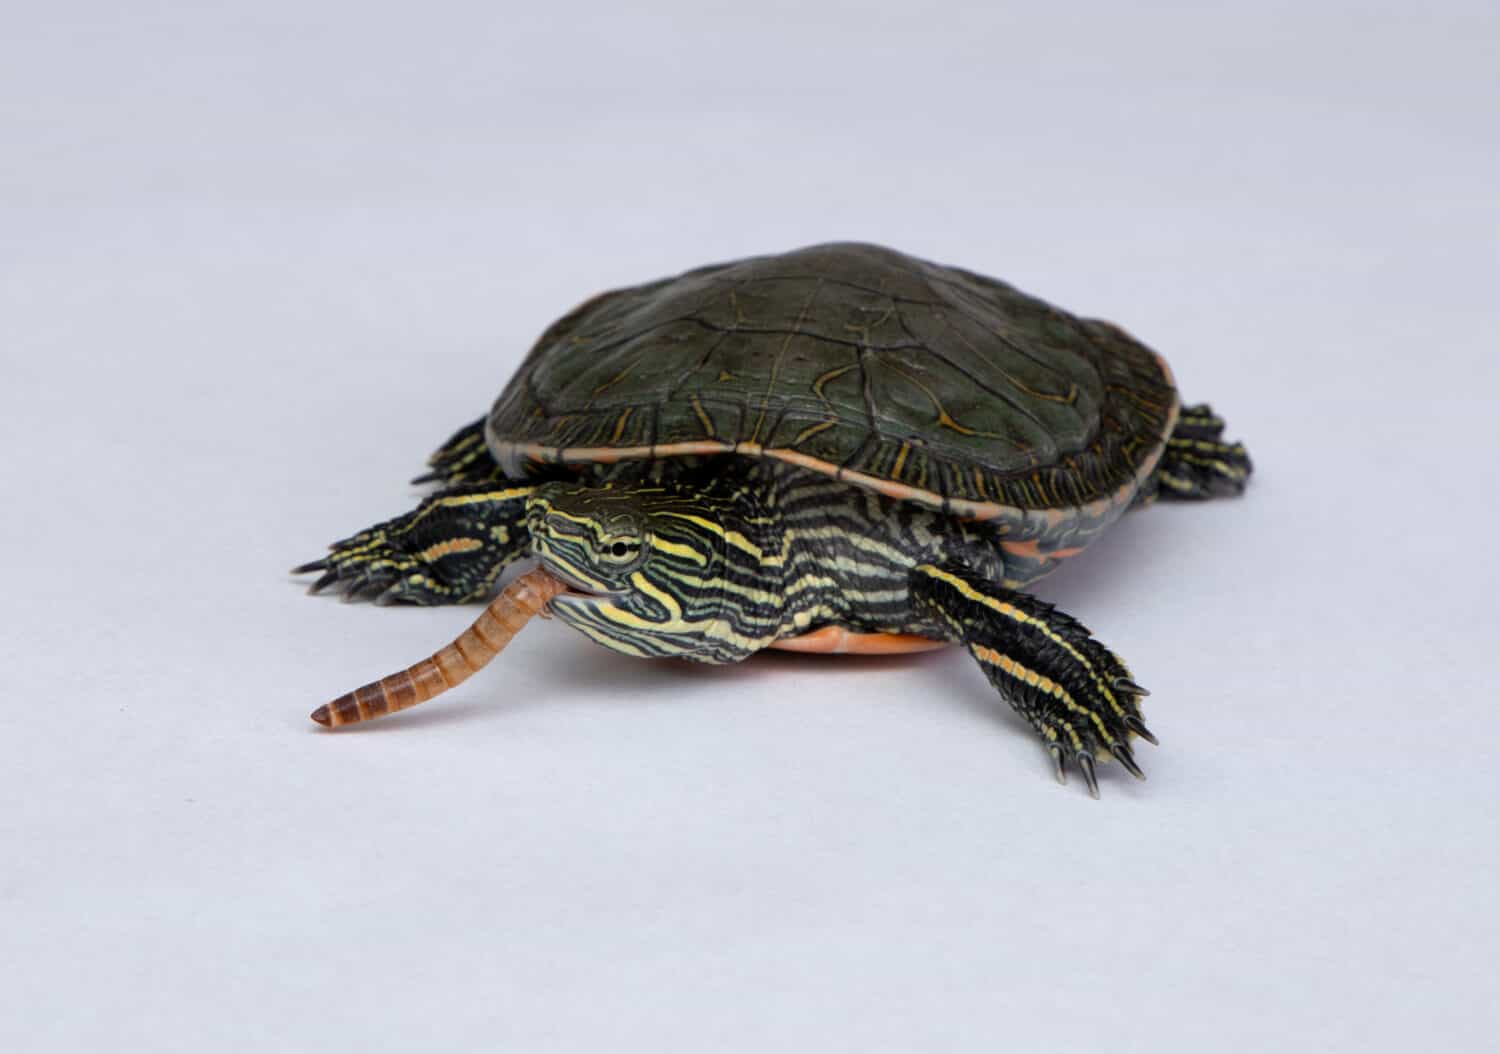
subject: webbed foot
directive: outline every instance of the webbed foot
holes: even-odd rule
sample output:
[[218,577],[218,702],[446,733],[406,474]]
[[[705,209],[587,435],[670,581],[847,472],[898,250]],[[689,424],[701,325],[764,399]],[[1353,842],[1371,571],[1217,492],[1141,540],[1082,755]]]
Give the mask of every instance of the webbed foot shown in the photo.
[[1181,409],[1177,425],[1168,440],[1162,458],[1148,484],[1147,491],[1151,497],[1197,500],[1242,493],[1254,468],[1243,444],[1221,441],[1224,423],[1205,403]]
[[997,690],[1046,740],[1057,778],[1065,783],[1069,762],[1079,770],[1091,795],[1100,796],[1095,763],[1112,759],[1137,778],[1145,779],[1131,748],[1132,736],[1156,743],[1141,716],[1138,700],[1146,694],[1122,660],[1094,638],[1082,624],[1039,599],[977,579],[960,566],[922,565],[913,574],[913,597],[938,619],[951,637],[962,642]]
[[504,476],[488,449],[484,434],[486,418],[481,419],[455,432],[428,460],[429,471],[411,480],[416,484],[440,482],[449,487],[478,483],[493,485],[504,481]]
[[292,574],[322,572],[308,590],[310,594],[337,588],[347,600],[370,597],[378,603],[449,604],[485,599],[505,566],[526,551],[528,538],[524,523],[524,504],[533,487],[509,485],[494,487],[476,485],[451,489],[430,497],[412,512],[387,521],[333,544],[328,555],[293,568]]

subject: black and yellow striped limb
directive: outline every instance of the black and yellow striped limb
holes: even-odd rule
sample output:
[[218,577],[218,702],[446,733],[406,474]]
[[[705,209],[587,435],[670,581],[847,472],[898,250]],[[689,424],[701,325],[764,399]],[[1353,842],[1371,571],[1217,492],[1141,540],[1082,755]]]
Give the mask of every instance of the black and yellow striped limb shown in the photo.
[[529,537],[525,522],[525,503],[536,487],[517,483],[453,486],[426,499],[416,510],[380,524],[331,545],[329,555],[294,568],[293,574],[323,572],[308,590],[315,593],[331,587],[341,590],[347,599],[370,596],[378,603],[449,604],[486,599],[503,568],[529,551]]
[[1205,403],[1183,408],[1157,468],[1142,490],[1141,500],[1148,502],[1156,498],[1198,500],[1241,493],[1254,469],[1243,444],[1224,442],[1221,437],[1225,424]]
[[932,618],[969,651],[996,689],[1046,739],[1059,781],[1066,782],[1066,762],[1077,764],[1093,796],[1099,796],[1094,761],[1112,757],[1137,778],[1144,778],[1129,746],[1132,735],[1156,742],[1141,718],[1138,701],[1145,691],[1135,684],[1127,666],[1077,621],[1036,598],[982,580],[960,565],[918,565],[912,573],[912,595],[918,611]]
[[486,419],[482,418],[456,432],[428,459],[429,471],[413,479],[412,483],[440,482],[449,487],[478,483],[491,484],[505,482],[504,474],[493,458],[486,444],[484,432]]

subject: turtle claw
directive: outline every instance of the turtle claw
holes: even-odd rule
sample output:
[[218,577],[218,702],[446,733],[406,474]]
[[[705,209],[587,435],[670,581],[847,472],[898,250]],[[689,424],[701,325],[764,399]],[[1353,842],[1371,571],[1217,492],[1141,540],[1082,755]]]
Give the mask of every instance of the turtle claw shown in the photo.
[[363,595],[372,585],[367,576],[362,576],[354,580],[343,584],[343,590],[339,600],[344,603],[352,603],[362,599]]
[[359,600],[378,592],[383,592],[390,584],[390,570],[382,567],[368,569],[348,580],[342,599],[347,602]]
[[324,571],[329,567],[327,556],[299,565],[291,569],[289,573],[293,575],[297,575],[309,573],[316,571]]
[[373,597],[373,603],[378,606],[394,606],[398,604],[400,598],[399,589],[399,583],[398,583],[387,588]]
[[1150,691],[1139,685],[1131,679],[1127,677],[1116,677],[1113,682],[1113,687],[1118,690],[1128,692],[1141,697],[1146,697],[1150,695]]
[[1146,776],[1135,760],[1129,747],[1121,742],[1110,746],[1110,754],[1133,776],[1139,780],[1145,780]]
[[[1068,779],[1066,761],[1070,755],[1082,774],[1089,794],[1096,800],[1101,798],[1095,759],[1087,750],[1079,750],[1069,754],[1056,744],[1048,744],[1054,775],[1060,785],[1067,785]],[[1146,776],[1135,760],[1130,748],[1124,744],[1116,743],[1108,746],[1109,754],[1127,771],[1138,780],[1146,780]]]
[[1048,748],[1051,756],[1056,780],[1059,784],[1066,785],[1068,780],[1062,749],[1055,744],[1050,744]]
[[1080,752],[1075,759],[1084,777],[1090,796],[1097,800],[1101,797],[1093,759],[1089,754]]
[[[308,587],[307,592],[310,595],[316,595],[339,580],[339,573],[335,570],[328,570]],[[309,571],[319,569],[309,567]]]
[[1124,720],[1130,731],[1154,746],[1159,745],[1159,741],[1138,716],[1132,715]]

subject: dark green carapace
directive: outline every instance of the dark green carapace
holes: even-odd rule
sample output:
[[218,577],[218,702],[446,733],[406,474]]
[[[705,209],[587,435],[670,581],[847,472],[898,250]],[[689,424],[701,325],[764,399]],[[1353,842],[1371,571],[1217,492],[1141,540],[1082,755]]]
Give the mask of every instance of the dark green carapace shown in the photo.
[[1241,492],[1252,469],[1242,445],[1222,441],[1223,424],[1206,406],[1182,407],[1165,361],[1114,324],[1079,318],[990,278],[863,244],[831,244],[720,265],[594,297],[543,333],[487,417],[459,431],[430,460],[438,490],[416,510],[334,545],[331,554],[298,570],[324,572],[314,585],[387,602],[434,604],[487,599],[505,566],[533,558],[567,590],[545,601],[553,614],[599,643],[626,654],[730,663],[769,646],[818,651],[895,651],[920,638],[963,645],[996,688],[1045,738],[1060,779],[1071,760],[1097,795],[1096,761],[1113,759],[1138,776],[1132,738],[1151,738],[1140,716],[1141,690],[1125,664],[1076,621],[1024,592],[1026,586],[1081,549],[1126,509],[1161,497],[1194,499]]

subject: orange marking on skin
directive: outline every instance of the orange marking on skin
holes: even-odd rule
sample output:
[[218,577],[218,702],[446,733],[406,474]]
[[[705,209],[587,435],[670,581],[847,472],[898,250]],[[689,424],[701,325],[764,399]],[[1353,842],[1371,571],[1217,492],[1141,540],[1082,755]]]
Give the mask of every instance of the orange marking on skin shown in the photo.
[[837,626],[828,626],[807,634],[779,640],[769,646],[774,649],[813,654],[843,654],[886,655],[905,654],[929,651],[946,647],[948,643],[913,635],[901,634],[859,633]]
[[476,551],[484,547],[484,543],[477,539],[465,537],[450,539],[436,543],[418,554],[420,559],[426,562],[431,562],[450,554]]
[[1060,548],[1047,553],[1041,552],[1038,539],[1029,539],[1024,541],[1005,540],[1000,543],[1005,551],[1020,557],[1041,562],[1051,562],[1068,558],[1083,551],[1083,547],[1070,547]]

